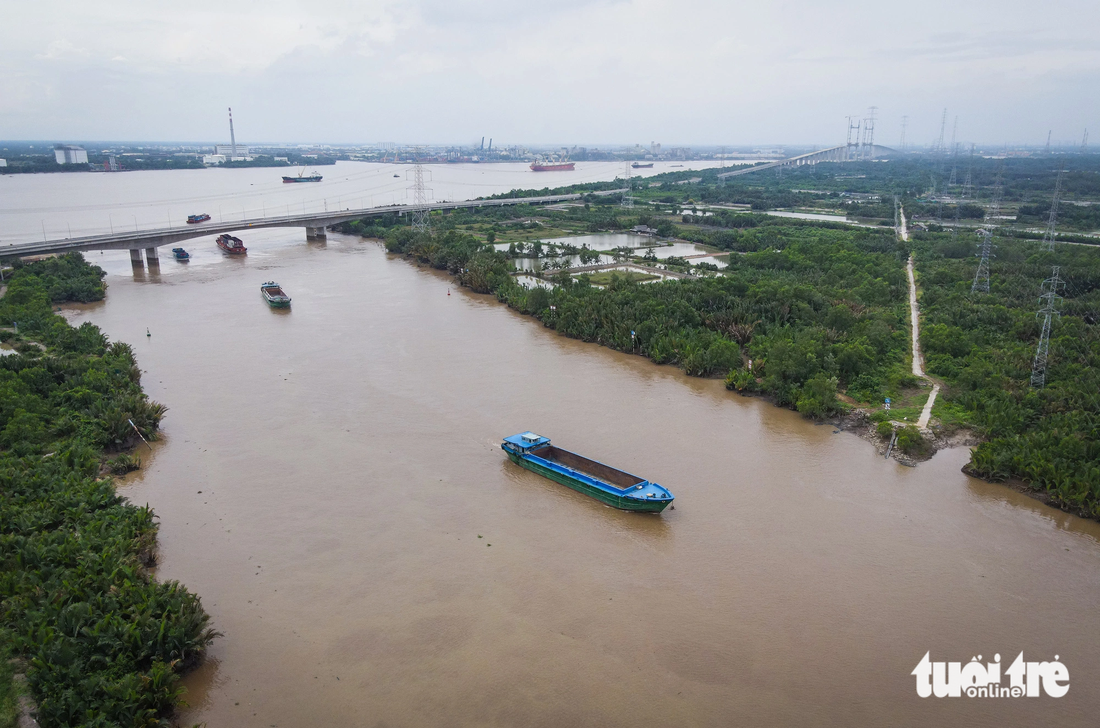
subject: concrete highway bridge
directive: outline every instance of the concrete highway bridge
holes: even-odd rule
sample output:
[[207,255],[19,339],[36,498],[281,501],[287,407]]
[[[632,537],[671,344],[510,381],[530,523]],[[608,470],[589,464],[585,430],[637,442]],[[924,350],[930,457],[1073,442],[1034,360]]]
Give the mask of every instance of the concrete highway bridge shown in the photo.
[[841,145],[834,147],[816,151],[777,161],[734,170],[718,174],[719,179],[747,174],[768,169],[792,166],[800,166],[822,162],[845,162],[880,158],[889,156],[897,153],[894,149],[873,144],[868,151],[861,152],[862,147],[855,145]]
[[[379,207],[264,217],[218,222],[209,221],[197,224],[78,237],[8,245],[0,248],[0,258],[21,257],[79,251],[129,249],[133,266],[140,268],[143,264],[141,253],[144,249],[149,265],[159,265],[158,247],[177,243],[194,238],[255,229],[282,227],[305,227],[307,240],[325,240],[326,228],[341,223],[375,216],[410,213],[418,209],[408,205],[391,205]],[[531,204],[553,203],[579,199],[580,193],[537,197],[510,198],[431,203],[425,207],[431,210],[447,210]],[[595,194],[614,194],[614,190]]]

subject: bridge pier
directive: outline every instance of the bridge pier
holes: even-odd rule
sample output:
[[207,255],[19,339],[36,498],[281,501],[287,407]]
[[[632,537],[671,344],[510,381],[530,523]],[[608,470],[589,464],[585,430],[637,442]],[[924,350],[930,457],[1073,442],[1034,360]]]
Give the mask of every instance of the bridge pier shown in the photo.
[[159,259],[157,249],[156,247],[145,248],[147,262],[150,268],[155,266],[159,267]]
[[327,240],[327,234],[325,226],[315,227],[306,226],[306,235],[307,241],[321,241],[323,242]]
[[133,269],[143,269],[144,265],[140,249],[130,249],[130,258]]

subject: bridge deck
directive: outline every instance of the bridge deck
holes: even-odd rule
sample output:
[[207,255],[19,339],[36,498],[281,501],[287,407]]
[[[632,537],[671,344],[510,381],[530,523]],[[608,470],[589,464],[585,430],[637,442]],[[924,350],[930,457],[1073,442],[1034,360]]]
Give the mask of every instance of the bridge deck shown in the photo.
[[[390,205],[386,206],[273,217],[266,217],[196,224],[183,227],[173,227],[13,244],[0,248],[0,257],[17,257],[76,251],[126,249],[137,250],[157,247],[195,238],[250,229],[286,227],[322,228],[358,219],[389,214],[411,212],[418,208],[408,205]],[[568,194],[534,197],[489,199],[434,203],[427,205],[428,210],[446,210],[560,202],[582,198],[581,194]]]

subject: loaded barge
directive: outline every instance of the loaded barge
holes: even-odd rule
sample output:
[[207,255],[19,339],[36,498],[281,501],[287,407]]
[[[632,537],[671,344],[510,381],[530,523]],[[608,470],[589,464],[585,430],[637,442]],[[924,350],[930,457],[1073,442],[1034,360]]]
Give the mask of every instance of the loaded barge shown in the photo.
[[261,293],[270,306],[274,308],[286,308],[290,307],[291,299],[283,290],[279,284],[273,281],[268,281],[261,285]]
[[674,496],[664,487],[636,476],[551,445],[550,439],[528,431],[505,438],[501,446],[514,463],[609,505],[623,510],[659,513],[672,503]]

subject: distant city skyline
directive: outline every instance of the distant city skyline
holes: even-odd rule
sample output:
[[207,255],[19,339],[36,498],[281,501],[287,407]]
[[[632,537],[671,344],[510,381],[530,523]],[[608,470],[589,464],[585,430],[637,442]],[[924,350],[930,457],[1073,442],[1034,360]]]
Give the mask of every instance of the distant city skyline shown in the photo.
[[469,146],[491,137],[495,146],[663,144],[667,146],[831,145],[844,142],[847,116],[864,117],[869,106],[878,106],[875,142],[893,148],[900,143],[902,116],[908,116],[906,140],[911,147],[925,147],[939,136],[942,109],[947,108],[947,144],[957,115],[959,143],[1037,145],[1079,142],[1085,128],[1100,129],[1100,3],[1060,0],[1040,7],[1022,2],[923,3],[901,11],[870,2],[754,4],[741,2],[572,0],[535,5],[492,0],[423,0],[416,2],[321,0],[304,5],[290,0],[195,2],[169,7],[127,0],[89,4],[55,0],[24,4],[4,0],[0,55],[0,137],[26,140],[227,143],[226,108],[232,105],[241,144],[415,142]]

